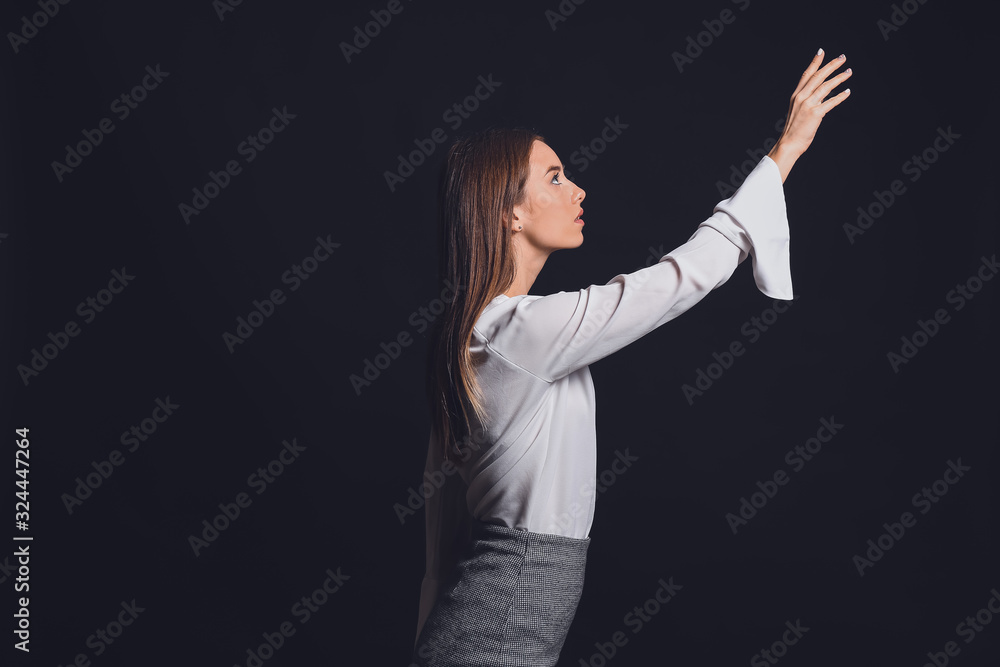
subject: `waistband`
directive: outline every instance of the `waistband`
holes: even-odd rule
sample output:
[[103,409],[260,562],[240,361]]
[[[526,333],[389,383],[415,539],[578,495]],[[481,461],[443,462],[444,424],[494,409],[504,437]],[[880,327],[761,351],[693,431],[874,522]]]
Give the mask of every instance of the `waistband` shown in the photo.
[[522,528],[513,528],[497,524],[485,522],[471,517],[470,522],[470,531],[473,539],[485,539],[494,541],[543,545],[555,549],[560,549],[572,551],[587,550],[592,538],[576,538],[555,534],[530,531]]

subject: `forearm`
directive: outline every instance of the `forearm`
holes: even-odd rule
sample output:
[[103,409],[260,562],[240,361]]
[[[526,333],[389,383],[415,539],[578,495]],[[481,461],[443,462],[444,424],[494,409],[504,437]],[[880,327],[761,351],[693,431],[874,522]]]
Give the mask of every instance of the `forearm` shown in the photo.
[[787,146],[783,142],[779,141],[771,150],[768,156],[775,162],[778,167],[781,179],[783,185],[792,167],[796,161],[801,156],[802,151]]
[[793,300],[789,250],[789,229],[782,185],[783,174],[777,162],[769,156],[761,160],[734,195],[715,206],[713,216],[699,226],[710,226],[727,238],[746,255],[752,255],[754,279],[759,290],[768,297],[784,300]]

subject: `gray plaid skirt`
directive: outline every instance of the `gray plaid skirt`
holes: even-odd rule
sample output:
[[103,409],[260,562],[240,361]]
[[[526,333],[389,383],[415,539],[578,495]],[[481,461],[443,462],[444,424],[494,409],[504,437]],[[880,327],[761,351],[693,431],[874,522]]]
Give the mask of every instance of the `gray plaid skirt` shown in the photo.
[[414,648],[412,660],[419,667],[551,667],[556,664],[582,594],[589,537],[581,539],[505,527],[473,520],[471,543],[458,566],[457,580],[442,591],[428,617]]

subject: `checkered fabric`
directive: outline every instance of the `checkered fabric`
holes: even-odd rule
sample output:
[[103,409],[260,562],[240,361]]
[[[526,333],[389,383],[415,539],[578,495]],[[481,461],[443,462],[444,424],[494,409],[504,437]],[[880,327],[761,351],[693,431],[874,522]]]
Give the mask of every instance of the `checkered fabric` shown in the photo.
[[420,667],[552,667],[556,664],[582,594],[589,538],[579,539],[488,524],[473,520],[471,545],[458,566],[457,581],[445,587],[431,611],[414,649],[413,662]]

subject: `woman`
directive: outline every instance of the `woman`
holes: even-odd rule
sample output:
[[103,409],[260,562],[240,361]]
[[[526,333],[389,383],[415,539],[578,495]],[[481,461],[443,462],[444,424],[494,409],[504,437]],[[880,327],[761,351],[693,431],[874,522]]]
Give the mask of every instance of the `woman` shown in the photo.
[[528,292],[551,252],[582,244],[584,191],[565,177],[559,158],[540,136],[524,130],[489,130],[456,142],[448,154],[441,181],[441,274],[457,294],[437,322],[428,359],[428,392],[433,422],[425,468],[427,570],[422,586],[413,661],[419,666],[555,665],[581,596],[595,500],[596,441],[594,389],[588,366],[675,318],[729,279],[739,263],[751,255],[756,286],[769,297],[790,300],[792,296],[783,183],[796,159],[808,148],[824,115],[848,97],[849,89],[825,101],[831,90],[850,76],[850,70],[828,79],[845,61],[843,55],[822,67],[822,49],[803,74],[791,98],[788,118],[779,141],[732,197],[719,203],[688,241],[651,266],[578,291],[531,297]]

